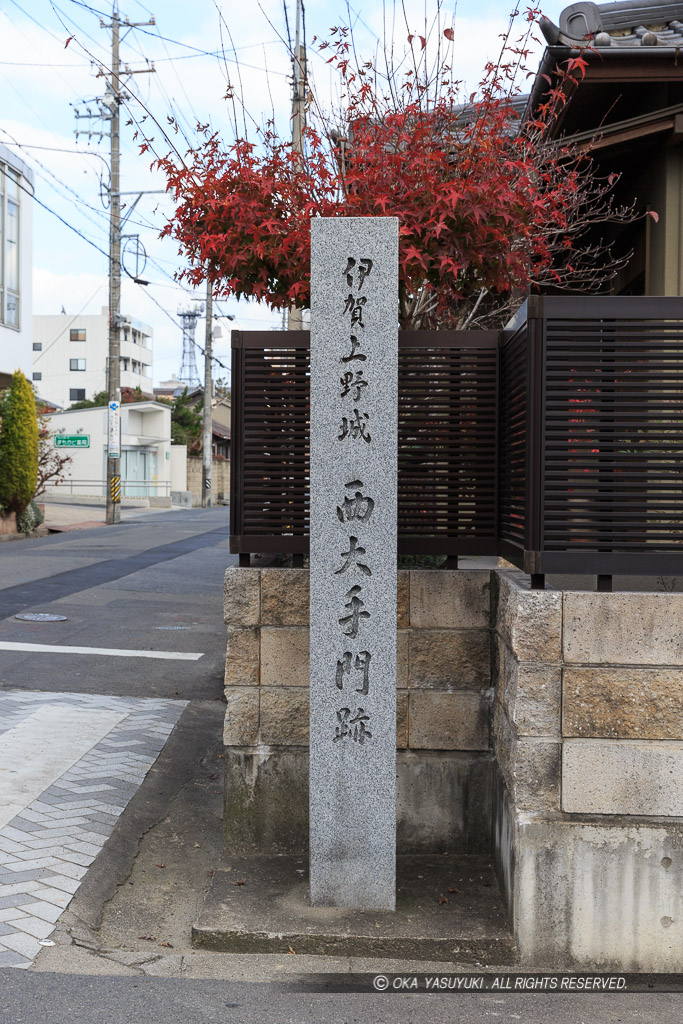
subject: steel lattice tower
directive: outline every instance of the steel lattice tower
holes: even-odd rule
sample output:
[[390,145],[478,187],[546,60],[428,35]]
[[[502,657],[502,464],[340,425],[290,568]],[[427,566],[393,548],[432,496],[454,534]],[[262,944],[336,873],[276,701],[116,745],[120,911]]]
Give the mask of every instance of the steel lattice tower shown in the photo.
[[189,388],[201,387],[201,381],[197,370],[195,350],[195,336],[197,321],[203,312],[203,303],[179,309],[178,314],[182,325],[183,343],[182,363],[178,379]]

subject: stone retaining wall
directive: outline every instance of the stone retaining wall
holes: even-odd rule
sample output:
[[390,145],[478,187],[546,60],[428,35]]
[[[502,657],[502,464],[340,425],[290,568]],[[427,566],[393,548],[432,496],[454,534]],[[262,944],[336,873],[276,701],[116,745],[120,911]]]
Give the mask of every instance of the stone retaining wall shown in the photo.
[[[485,849],[489,840],[491,820],[490,693],[490,572],[422,571],[399,571],[397,717],[399,847],[403,850]],[[229,630],[225,680],[227,707],[225,727],[227,783],[226,794],[226,844],[231,851],[304,850],[307,842],[308,770],[308,570],[267,568],[230,568],[225,575],[225,620]]]
[[[230,492],[230,460],[213,457],[212,462],[212,499],[214,503],[221,501],[228,501]],[[202,505],[203,478],[202,473],[202,456],[187,456],[187,490],[192,493],[192,502],[195,507]]]
[[681,970],[683,957],[683,595],[667,593],[599,593],[529,590],[528,578],[519,573],[495,573],[494,639],[496,696],[494,706],[493,744],[499,775],[496,821],[496,851],[520,950],[526,961],[553,967],[566,966],[636,971]]
[[[596,593],[529,589],[529,578],[517,572],[412,571],[399,573],[399,649],[397,738],[398,844],[399,852],[488,851],[492,844],[523,964],[533,967],[647,971],[680,971],[683,954],[683,593]],[[226,572],[225,617],[228,628],[226,742],[225,839],[228,853],[306,852],[308,826],[308,575],[306,570],[238,568]]]

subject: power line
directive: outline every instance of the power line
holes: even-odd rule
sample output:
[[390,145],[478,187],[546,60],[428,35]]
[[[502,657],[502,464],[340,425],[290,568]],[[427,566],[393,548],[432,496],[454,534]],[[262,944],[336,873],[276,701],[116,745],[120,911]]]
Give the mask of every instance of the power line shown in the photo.
[[104,286],[103,284],[100,284],[86,301],[78,312],[73,316],[69,322],[64,328],[60,328],[54,337],[40,353],[34,357],[34,362],[38,362],[53,346],[65,332],[69,329],[76,319],[80,316],[90,303]]

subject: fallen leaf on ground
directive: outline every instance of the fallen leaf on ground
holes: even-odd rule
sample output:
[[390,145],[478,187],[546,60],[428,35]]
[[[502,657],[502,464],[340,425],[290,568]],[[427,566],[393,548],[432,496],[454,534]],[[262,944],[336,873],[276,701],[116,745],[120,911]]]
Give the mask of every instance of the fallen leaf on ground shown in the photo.
[[142,940],[151,941],[156,941],[157,936],[149,935],[141,935],[137,937]]
[[160,862],[155,865],[159,868],[165,868],[165,864]]
[[438,901],[437,901],[439,905],[448,904],[449,902],[448,898],[443,894],[441,894],[438,899]]
[[239,879],[230,883],[236,886],[242,886],[246,884],[246,878],[242,878],[244,879]]
[[213,870],[209,870],[208,869],[207,874],[210,877],[214,877],[215,873],[215,871]]
[[194,843],[194,848],[200,848],[200,844],[198,843]]
[[291,954],[292,954],[296,955],[296,951],[290,945],[288,948],[288,955]]
[[459,893],[459,889],[455,888],[449,888],[448,891],[450,893]]
[[161,941],[160,946],[167,948],[174,948],[172,944],[168,942],[162,942]]

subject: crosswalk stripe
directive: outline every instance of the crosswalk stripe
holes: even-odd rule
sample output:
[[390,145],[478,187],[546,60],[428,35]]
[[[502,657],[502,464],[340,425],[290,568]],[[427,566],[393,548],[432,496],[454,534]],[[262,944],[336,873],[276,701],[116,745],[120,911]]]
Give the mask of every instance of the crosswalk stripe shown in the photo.
[[81,654],[120,657],[143,658],[174,660],[196,661],[203,657],[203,653],[144,650],[117,649],[26,643],[9,641],[0,641],[0,650],[17,651],[57,654]]

